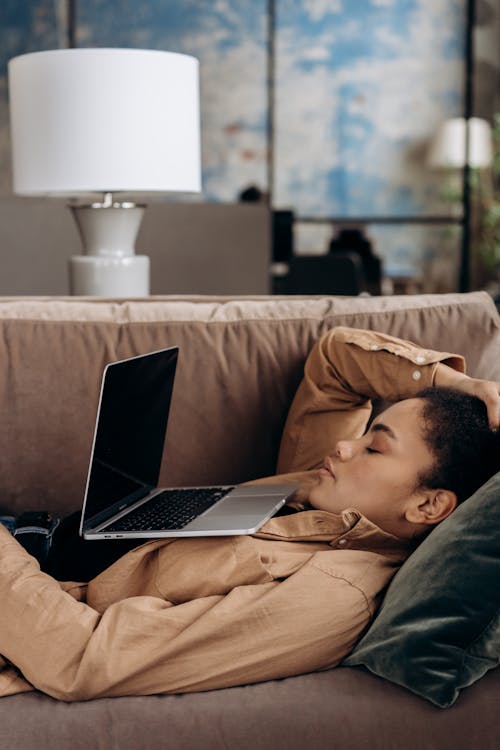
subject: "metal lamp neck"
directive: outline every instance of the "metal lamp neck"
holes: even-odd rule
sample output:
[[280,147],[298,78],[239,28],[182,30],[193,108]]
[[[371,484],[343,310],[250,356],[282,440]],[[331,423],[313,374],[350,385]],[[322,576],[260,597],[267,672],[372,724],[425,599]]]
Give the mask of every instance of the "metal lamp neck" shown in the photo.
[[94,202],[90,204],[90,207],[96,209],[112,209],[119,208],[124,209],[140,207],[138,206],[140,205],[133,202],[121,202],[113,200],[113,194],[110,192],[103,193],[103,198],[102,202]]

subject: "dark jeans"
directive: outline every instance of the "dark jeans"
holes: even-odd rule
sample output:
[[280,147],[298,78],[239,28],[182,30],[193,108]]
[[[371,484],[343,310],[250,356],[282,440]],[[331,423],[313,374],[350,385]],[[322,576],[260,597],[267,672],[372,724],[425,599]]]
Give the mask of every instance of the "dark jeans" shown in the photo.
[[43,566],[43,570],[58,580],[63,581],[69,580],[87,582],[104,570],[129,551],[144,543],[144,539],[124,541],[120,540],[102,540],[97,541],[85,540],[79,536],[80,511],[62,519],[53,535],[51,547],[46,561]]
[[117,540],[85,541],[79,535],[80,511],[60,520],[54,520],[46,513],[32,513],[17,517],[4,515],[0,515],[0,523],[8,529],[25,549],[39,561],[42,570],[60,581],[69,581],[88,582],[130,550],[145,542],[141,539],[127,541]]

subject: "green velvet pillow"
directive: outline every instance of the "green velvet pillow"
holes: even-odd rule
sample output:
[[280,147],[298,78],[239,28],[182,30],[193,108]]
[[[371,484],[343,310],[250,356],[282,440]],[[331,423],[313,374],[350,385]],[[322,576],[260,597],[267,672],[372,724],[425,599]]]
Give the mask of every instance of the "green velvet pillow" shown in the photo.
[[458,508],[428,536],[404,564],[391,583],[377,617],[349,657],[342,664],[346,666],[364,666],[377,675],[403,686],[443,708],[453,704],[461,689],[473,683],[500,662],[500,473],[498,473]]

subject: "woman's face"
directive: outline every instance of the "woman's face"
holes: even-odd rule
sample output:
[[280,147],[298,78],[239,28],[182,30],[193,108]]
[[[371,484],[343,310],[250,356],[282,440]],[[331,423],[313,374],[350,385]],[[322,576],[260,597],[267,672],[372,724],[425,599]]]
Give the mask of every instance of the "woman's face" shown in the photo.
[[310,503],[314,508],[338,513],[348,508],[355,508],[380,528],[396,534],[404,522],[406,510],[411,506],[422,501],[422,490],[419,486],[419,475],[432,469],[434,458],[423,437],[422,400],[415,398],[399,402],[389,408],[377,417],[366,434],[355,440],[338,441],[334,454],[325,458],[324,467],[319,472],[317,482],[310,491],[308,497]]

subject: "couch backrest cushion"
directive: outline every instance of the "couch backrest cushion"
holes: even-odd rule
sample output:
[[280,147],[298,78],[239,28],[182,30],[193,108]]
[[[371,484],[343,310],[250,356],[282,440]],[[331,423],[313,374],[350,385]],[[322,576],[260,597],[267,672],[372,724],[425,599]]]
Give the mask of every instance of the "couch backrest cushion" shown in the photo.
[[281,432],[287,411],[301,378],[304,360],[318,336],[336,325],[371,328],[413,340],[426,347],[442,348],[466,355],[471,374],[500,379],[500,336],[497,312],[491,300],[484,292],[464,295],[422,295],[413,297],[349,298],[151,298],[140,301],[57,299],[4,299],[0,303],[0,353],[3,373],[0,382],[1,421],[0,426],[0,510],[7,511],[44,508],[60,513],[78,509],[82,503],[102,371],[107,362],[174,345],[180,346],[179,366],[161,477],[162,484],[182,485],[242,481],[274,473]]

